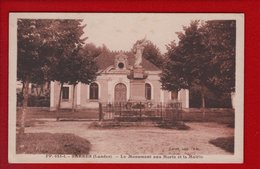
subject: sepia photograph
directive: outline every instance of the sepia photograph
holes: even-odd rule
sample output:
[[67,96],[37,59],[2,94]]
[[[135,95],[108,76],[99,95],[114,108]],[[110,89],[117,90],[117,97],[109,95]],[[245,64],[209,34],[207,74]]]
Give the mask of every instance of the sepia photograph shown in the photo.
[[10,163],[242,163],[244,154],[244,49],[244,14],[240,13],[21,13],[9,13],[9,115],[8,158]]

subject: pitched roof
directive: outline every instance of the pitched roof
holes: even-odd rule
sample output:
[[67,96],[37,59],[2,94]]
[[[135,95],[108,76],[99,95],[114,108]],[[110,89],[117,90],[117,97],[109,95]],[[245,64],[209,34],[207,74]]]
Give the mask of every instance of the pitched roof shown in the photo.
[[[112,65],[114,65],[115,56],[121,53],[119,52],[104,52],[100,54],[96,59],[99,69],[103,70]],[[152,63],[146,59],[144,58],[142,58],[142,62],[141,64],[144,69],[148,71],[160,71],[160,69]],[[133,66],[135,61],[135,57],[133,53],[131,52],[124,52],[125,55],[128,56],[128,64],[132,66]]]

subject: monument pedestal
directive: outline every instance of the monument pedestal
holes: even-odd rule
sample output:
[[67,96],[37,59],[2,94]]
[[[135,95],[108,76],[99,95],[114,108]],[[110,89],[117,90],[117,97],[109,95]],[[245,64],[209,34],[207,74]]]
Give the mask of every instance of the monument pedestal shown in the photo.
[[130,101],[143,101],[147,100],[145,98],[145,81],[143,80],[138,80],[132,79],[134,80],[130,80]]
[[145,94],[145,80],[147,77],[147,75],[142,67],[138,67],[133,69],[128,77],[130,80],[130,99],[129,101],[137,102],[146,101]]

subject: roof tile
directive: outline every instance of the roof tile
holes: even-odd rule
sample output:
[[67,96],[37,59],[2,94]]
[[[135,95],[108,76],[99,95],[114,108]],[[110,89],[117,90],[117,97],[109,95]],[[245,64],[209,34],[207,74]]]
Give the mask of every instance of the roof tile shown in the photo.
[[[119,52],[104,52],[100,54],[96,59],[99,69],[103,70],[112,65],[114,65],[115,56],[121,53]],[[148,71],[160,71],[160,69],[152,63],[146,59],[144,57],[141,64],[144,69]],[[135,57],[133,53],[131,52],[124,52],[123,54],[127,55],[128,57],[128,61],[129,65],[133,66],[135,61]]]

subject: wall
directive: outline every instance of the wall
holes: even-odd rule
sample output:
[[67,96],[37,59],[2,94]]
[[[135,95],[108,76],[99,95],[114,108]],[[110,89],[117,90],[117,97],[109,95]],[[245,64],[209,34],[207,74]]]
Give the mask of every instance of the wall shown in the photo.
[[[57,109],[59,100],[60,88],[60,83],[56,81],[55,82],[51,82],[50,102],[51,102],[50,105],[50,109],[53,110]],[[69,87],[69,99],[65,101],[63,100],[61,100],[61,108],[72,108],[73,89],[73,87],[72,85],[64,84],[64,87]],[[77,101],[77,85],[75,88],[75,96],[74,101],[76,107]]]
[[154,74],[150,73],[145,81],[145,83],[149,83],[151,85],[152,91],[152,101],[157,102],[161,102],[161,83],[159,81],[160,78],[159,78],[158,74]]
[[[125,84],[127,88],[127,99],[131,98],[130,97],[130,81],[125,74],[104,74],[97,77],[96,82],[99,87],[99,100],[89,100],[89,85],[83,84],[81,83],[76,86],[75,91],[75,105],[77,105],[77,108],[98,108],[98,102],[113,102],[114,98],[114,89],[116,84],[121,83]],[[159,77],[158,72],[148,72],[148,78],[144,82],[150,84],[152,88],[152,102],[166,102],[171,101],[171,93],[167,91],[161,89],[161,84],[159,81]],[[59,98],[60,86],[59,82],[51,82],[51,109],[57,108]],[[181,101],[184,108],[189,108],[189,95],[188,90],[180,90],[178,96],[178,100]],[[64,86],[70,86],[70,92],[69,101],[61,101],[61,108],[72,108],[72,92],[73,86],[64,84]]]

